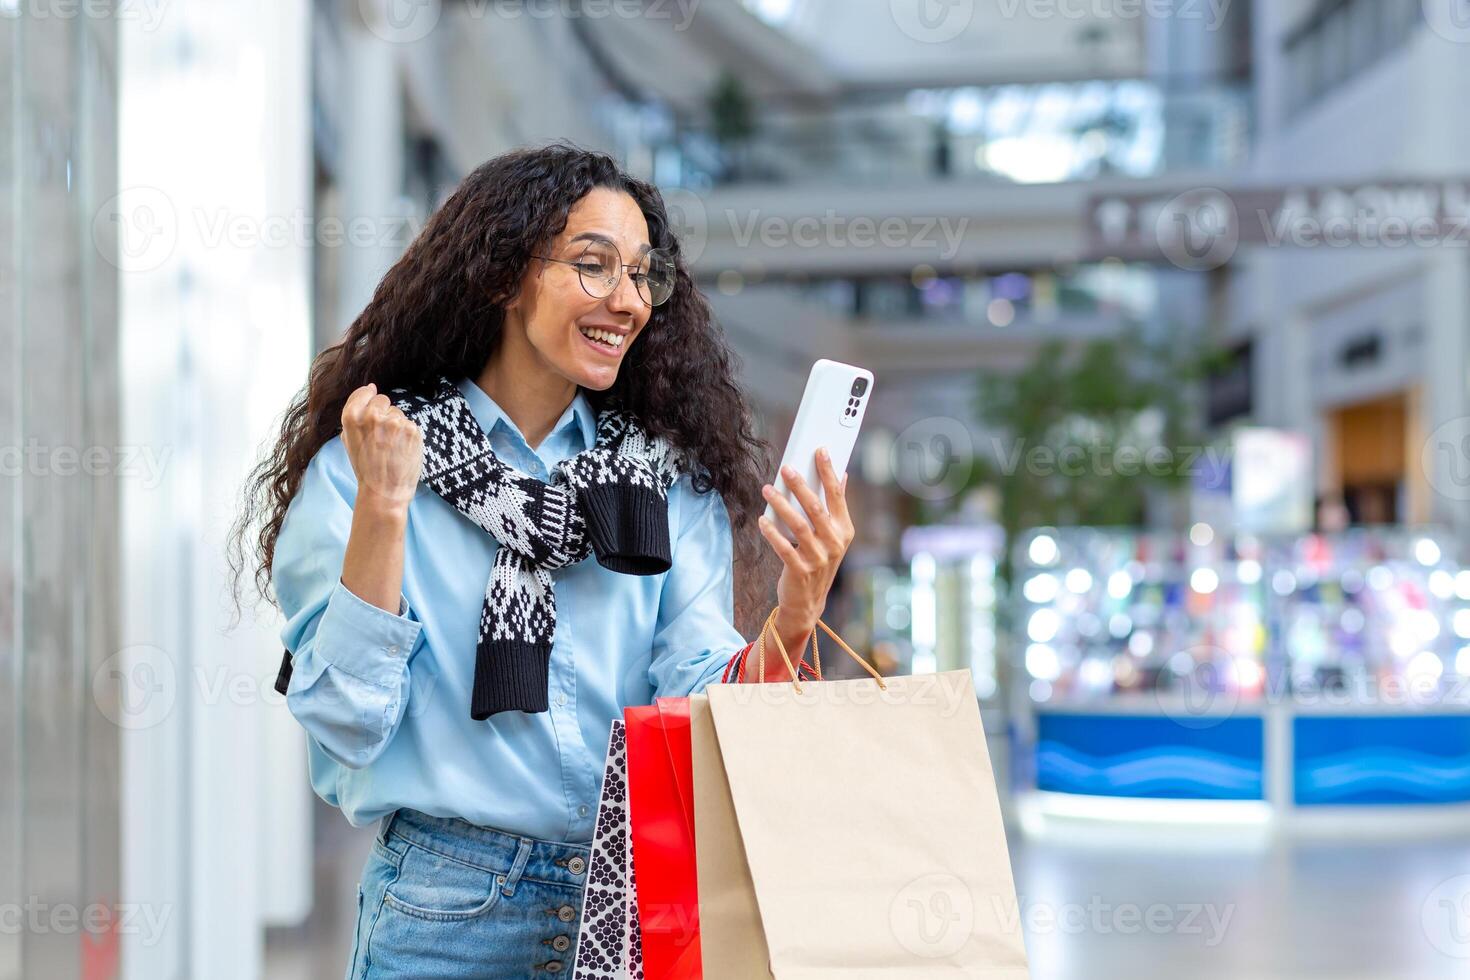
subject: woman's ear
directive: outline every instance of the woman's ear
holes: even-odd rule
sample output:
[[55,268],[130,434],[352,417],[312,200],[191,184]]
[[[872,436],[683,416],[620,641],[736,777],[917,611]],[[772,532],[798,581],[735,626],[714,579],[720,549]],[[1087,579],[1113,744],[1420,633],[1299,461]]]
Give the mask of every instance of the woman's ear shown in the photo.
[[535,289],[537,283],[545,271],[545,263],[532,260],[527,266],[519,283],[512,292],[499,296],[492,296],[492,301],[506,311],[519,309],[523,305],[523,301],[529,291]]
[[506,312],[519,309],[522,294],[524,291],[524,285],[510,294],[491,295],[491,302]]

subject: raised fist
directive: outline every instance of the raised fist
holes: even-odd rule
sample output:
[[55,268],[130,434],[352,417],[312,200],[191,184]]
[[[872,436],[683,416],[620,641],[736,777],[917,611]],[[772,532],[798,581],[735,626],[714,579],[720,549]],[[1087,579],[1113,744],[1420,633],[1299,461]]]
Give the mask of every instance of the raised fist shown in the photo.
[[421,429],[371,383],[354,390],[345,403],[342,414],[342,438],[358,481],[358,501],[368,498],[377,502],[406,509],[416,490],[422,467],[423,434]]

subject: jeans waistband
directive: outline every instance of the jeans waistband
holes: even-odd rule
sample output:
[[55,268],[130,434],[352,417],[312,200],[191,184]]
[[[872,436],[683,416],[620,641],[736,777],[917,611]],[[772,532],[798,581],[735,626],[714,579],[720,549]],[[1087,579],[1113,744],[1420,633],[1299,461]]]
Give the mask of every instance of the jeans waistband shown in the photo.
[[392,835],[470,865],[499,873],[514,870],[516,878],[525,877],[557,884],[583,886],[587,877],[586,870],[590,857],[590,846],[536,839],[470,823],[460,818],[435,816],[409,808],[399,808],[384,818],[378,837],[385,842]]

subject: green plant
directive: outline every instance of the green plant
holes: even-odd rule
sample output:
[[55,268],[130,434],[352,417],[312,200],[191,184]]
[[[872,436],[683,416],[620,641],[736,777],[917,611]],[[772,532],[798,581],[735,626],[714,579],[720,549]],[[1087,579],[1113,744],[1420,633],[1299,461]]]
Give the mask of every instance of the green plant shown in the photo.
[[[1059,341],[1044,343],[1028,366],[1016,374],[983,372],[978,380],[976,405],[979,418],[993,435],[994,456],[975,468],[971,482],[996,485],[1000,491],[1000,521],[1010,542],[1026,527],[1065,525],[1136,525],[1143,522],[1149,498],[1186,486],[1199,462],[1203,439],[1196,406],[1198,386],[1213,356],[1200,346],[1149,339],[1134,329],[1120,335],[1076,347]],[[1009,578],[1009,560],[1001,572]]]
[[735,147],[750,139],[756,131],[754,107],[743,82],[730,70],[726,69],[721,72],[707,99],[712,134],[719,143],[727,147]]

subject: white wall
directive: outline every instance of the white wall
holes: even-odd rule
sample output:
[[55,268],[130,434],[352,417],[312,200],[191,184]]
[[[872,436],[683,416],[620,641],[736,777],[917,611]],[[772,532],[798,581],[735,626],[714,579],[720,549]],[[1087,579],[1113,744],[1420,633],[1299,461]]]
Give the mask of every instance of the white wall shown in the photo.
[[124,935],[122,976],[142,980],[199,977],[246,980],[260,975],[264,921],[300,910],[311,867],[305,853],[305,746],[271,686],[280,652],[277,617],[267,610],[230,631],[224,544],[245,474],[304,374],[309,342],[309,255],[310,155],[307,6],[286,0],[241,5],[221,0],[169,7],[156,24],[120,18],[120,224],[150,232],[124,250],[120,281],[123,442],[165,448],[168,462],[156,484],[128,483],[123,495],[122,684],[134,711],[123,733],[123,898],[161,917],[161,932]]

